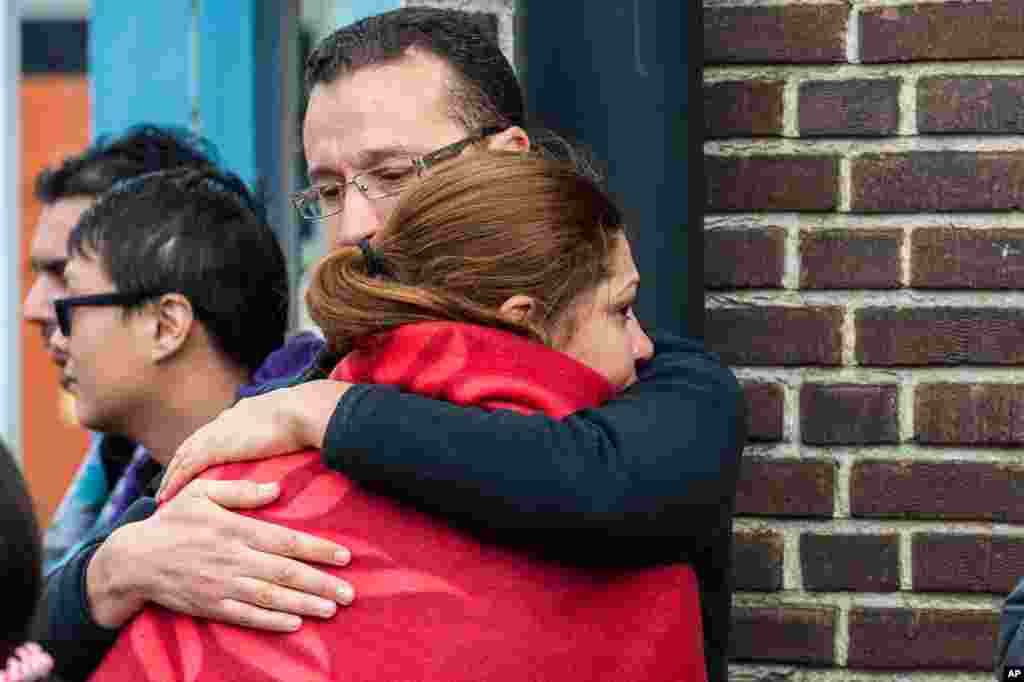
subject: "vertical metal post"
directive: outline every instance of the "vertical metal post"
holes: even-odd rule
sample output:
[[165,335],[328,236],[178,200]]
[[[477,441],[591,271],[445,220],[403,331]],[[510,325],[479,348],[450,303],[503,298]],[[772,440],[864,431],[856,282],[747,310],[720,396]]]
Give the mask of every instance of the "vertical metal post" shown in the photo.
[[0,432],[5,442],[20,460],[20,331],[19,240],[20,228],[19,165],[20,143],[18,119],[18,90],[20,67],[20,26],[17,0],[6,0],[0,19],[0,232],[4,245],[0,253],[0,276],[5,284],[0,289],[4,293],[0,299],[0,400]]
[[672,0],[518,0],[516,34],[517,69],[524,82],[528,110],[536,122],[586,144],[608,167],[608,185],[621,202],[630,221],[633,251],[643,280],[637,312],[646,326],[701,337],[703,324],[702,203],[702,122],[700,85],[701,53],[701,3]]
[[20,138],[18,119],[18,93],[20,78],[20,24],[17,0],[5,0],[0,17],[0,233],[2,241],[0,248],[0,341],[0,435],[19,461],[21,457],[20,436],[21,403],[20,398],[21,377],[20,372],[20,296],[19,273],[20,200],[19,193],[21,185],[19,173]]

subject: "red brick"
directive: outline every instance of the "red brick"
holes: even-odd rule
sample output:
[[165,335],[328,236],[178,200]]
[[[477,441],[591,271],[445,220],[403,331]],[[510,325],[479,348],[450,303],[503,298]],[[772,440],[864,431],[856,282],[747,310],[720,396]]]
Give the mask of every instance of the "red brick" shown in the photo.
[[921,592],[929,591],[946,592],[986,592],[1004,595],[1010,592],[1020,579],[1024,562],[1024,539],[1015,537],[972,534],[914,533],[912,540],[913,572],[913,590]]
[[820,231],[804,231],[801,235],[800,251],[801,255],[801,289],[888,289],[901,287],[901,259],[900,254],[904,232],[900,229],[866,230],[835,229]]
[[783,100],[782,101],[784,83],[780,81],[734,81],[734,82],[704,83],[704,104],[705,136],[709,138],[740,137],[780,136],[782,132]]
[[849,11],[845,6],[823,6],[751,7],[705,7],[703,11],[703,38],[705,63],[833,63],[846,61],[846,30]]
[[815,308],[768,307],[707,309],[705,320],[705,345],[720,355],[724,362],[733,365],[781,366],[822,365],[833,366],[841,364],[843,310],[837,307]]
[[981,152],[938,151],[862,155],[852,160],[852,211],[866,213],[885,212],[994,211],[1015,210],[1024,207],[1024,152]]
[[918,85],[918,129],[921,133],[994,134],[1024,134],[1024,113],[1019,105],[1024,96],[1024,78],[1012,76],[958,77],[943,77],[922,78]]
[[1024,363],[1024,310],[989,308],[866,308],[856,312],[857,362],[865,366],[961,365],[1011,365]]
[[802,156],[704,156],[706,198],[705,206],[708,211],[828,211],[837,207],[839,162],[837,156]]
[[776,591],[781,589],[784,551],[784,544],[781,534],[771,531],[736,532],[733,541],[733,566],[734,586],[735,590],[758,591]]
[[1024,443],[1024,384],[978,384],[930,383],[917,386],[915,397],[915,439],[922,444],[937,445],[969,445],[1006,446]]
[[861,461],[853,465],[850,484],[851,515],[857,517],[1018,522],[1024,520],[1024,506],[1019,503],[1019,490],[1024,484],[1024,467],[1016,465],[959,461],[933,462],[889,461]]
[[744,382],[743,388],[747,404],[747,437],[749,441],[777,442],[782,440],[783,434],[784,404],[784,392],[782,386],[778,384],[763,382]]
[[822,136],[839,136],[844,137],[893,135],[897,130],[899,119],[899,98],[900,81],[896,79],[860,79],[840,81],[811,81],[801,84],[799,94],[799,120],[800,134],[805,137]]
[[920,670],[925,669],[957,669],[992,670],[998,627],[998,614],[984,611],[916,610],[893,608],[853,608],[849,617],[849,637],[848,664],[851,668]]
[[992,59],[1024,56],[1024,12],[1019,0],[995,0],[991,2],[947,2],[897,7],[864,8],[861,14],[861,61],[866,63],[919,61]]
[[830,518],[834,513],[835,464],[830,461],[796,460],[782,460],[745,456],[742,461],[737,490],[736,513],[740,515],[762,516],[817,517]]
[[767,607],[761,608],[733,607],[732,646],[732,659],[736,661],[789,662],[828,665],[834,663],[834,645],[836,613],[836,608]]
[[897,385],[819,384],[809,383],[802,386],[801,393],[801,436],[804,443],[821,445],[841,444],[895,443],[899,441]]
[[806,533],[800,536],[800,556],[804,588],[809,591],[830,591],[894,592],[899,589],[899,536],[895,534],[874,535],[833,535]]
[[781,288],[784,269],[786,232],[782,227],[765,227],[761,228],[717,228],[704,231],[704,250],[705,286],[709,289],[766,288]]
[[911,239],[911,286],[918,288],[949,289],[1024,289],[1024,229],[987,229],[979,230],[949,227],[919,228],[913,231]]

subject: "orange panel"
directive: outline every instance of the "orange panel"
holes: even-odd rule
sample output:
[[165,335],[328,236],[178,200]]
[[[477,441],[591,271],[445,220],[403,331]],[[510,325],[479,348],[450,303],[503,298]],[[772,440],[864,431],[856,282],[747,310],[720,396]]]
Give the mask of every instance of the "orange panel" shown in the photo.
[[[22,451],[25,462],[25,471],[41,523],[46,524],[62,497],[88,445],[88,433],[72,422],[73,411],[68,397],[59,387],[57,370],[44,350],[36,327],[24,323],[22,337]],[[90,105],[88,79],[83,75],[23,76],[20,85],[21,128],[22,140],[20,199],[22,210],[21,252],[22,262],[27,263],[29,246],[33,238],[40,207],[33,194],[34,179],[43,168],[58,163],[67,156],[82,151],[89,143]],[[22,295],[27,292],[32,274],[26,266],[23,270],[20,284]]]

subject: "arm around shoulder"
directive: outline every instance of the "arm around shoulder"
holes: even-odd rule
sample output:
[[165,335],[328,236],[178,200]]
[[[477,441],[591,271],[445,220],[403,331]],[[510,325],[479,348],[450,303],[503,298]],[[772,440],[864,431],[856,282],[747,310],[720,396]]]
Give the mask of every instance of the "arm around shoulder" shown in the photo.
[[639,381],[607,404],[557,420],[542,416],[459,407],[379,386],[356,386],[339,401],[324,436],[326,463],[369,486],[406,499],[451,518],[500,533],[520,531],[557,536],[572,532],[589,532],[610,542],[643,540],[651,548],[659,538],[672,538],[699,552],[723,514],[731,515],[745,431],[743,394],[734,376],[697,342],[672,336],[657,337],[656,356],[640,370]]

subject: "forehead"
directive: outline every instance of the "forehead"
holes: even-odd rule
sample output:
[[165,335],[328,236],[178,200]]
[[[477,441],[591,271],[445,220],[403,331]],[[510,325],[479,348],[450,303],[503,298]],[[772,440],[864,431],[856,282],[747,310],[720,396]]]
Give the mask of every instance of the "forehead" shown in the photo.
[[628,240],[623,236],[619,236],[613,244],[611,256],[611,273],[610,280],[613,285],[625,286],[639,279],[639,275]]
[[71,232],[83,213],[92,205],[94,199],[90,197],[69,197],[43,206],[32,245],[33,256],[50,258],[65,258],[67,242]]
[[76,254],[69,258],[65,273],[68,283],[79,293],[87,292],[91,293],[108,291],[114,288],[112,282],[103,269],[98,259]]
[[415,55],[384,64],[361,68],[330,83],[316,85],[310,95],[303,131],[303,142],[311,173],[335,167],[358,167],[362,155],[369,150],[392,148],[406,148],[414,154],[425,153],[458,139],[465,131],[448,115],[448,67],[440,60],[430,57]]

